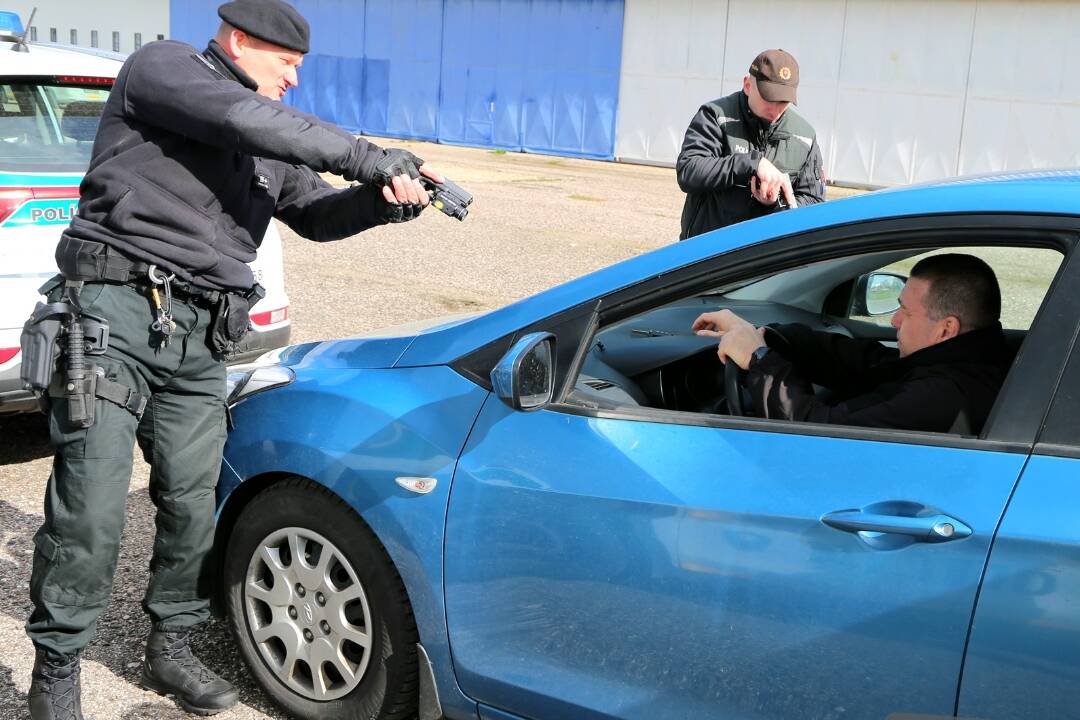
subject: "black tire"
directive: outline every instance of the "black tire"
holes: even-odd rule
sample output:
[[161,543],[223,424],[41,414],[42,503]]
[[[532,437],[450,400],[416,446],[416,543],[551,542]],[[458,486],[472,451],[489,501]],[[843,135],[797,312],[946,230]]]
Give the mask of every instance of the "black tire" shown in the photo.
[[[223,565],[227,613],[241,653],[260,686],[289,713],[302,719],[341,718],[360,720],[393,720],[416,717],[418,690],[417,630],[404,585],[377,537],[349,506],[322,486],[296,476],[278,483],[257,495],[240,514],[230,536]],[[298,659],[314,642],[334,646],[340,636],[361,637],[348,629],[368,625],[363,634],[371,644],[365,649],[355,642],[336,645],[349,662],[367,656],[354,667],[329,661],[320,666],[318,683],[311,663]],[[310,554],[304,558],[317,565],[324,551],[330,559],[323,575],[331,579],[318,588],[307,588],[307,581],[292,583],[293,560],[287,547],[297,537]],[[340,617],[348,617],[340,634],[326,620],[338,621],[332,609],[336,600],[355,595],[358,582],[363,600],[353,599],[341,607]],[[264,559],[256,559],[265,543],[284,559],[275,573]],[[260,594],[261,587],[268,596],[278,583],[290,589],[285,603],[276,592],[272,603]],[[296,640],[297,654],[290,661],[282,638]],[[255,631],[263,630],[263,642],[256,642]],[[338,671],[343,668],[355,670],[352,677]],[[291,539],[275,544],[282,534]],[[338,579],[347,584],[337,589]]]

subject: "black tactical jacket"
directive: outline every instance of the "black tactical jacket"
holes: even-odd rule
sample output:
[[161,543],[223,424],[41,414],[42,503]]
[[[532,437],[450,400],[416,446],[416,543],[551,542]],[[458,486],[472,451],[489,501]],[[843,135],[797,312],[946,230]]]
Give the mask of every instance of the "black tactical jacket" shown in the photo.
[[164,41],[149,43],[126,59],[106,103],[87,172],[81,186],[79,212],[56,249],[59,265],[69,238],[100,242],[134,260],[157,264],[187,281],[211,289],[247,290],[254,284],[250,267],[272,215],[277,217],[302,236],[317,240],[339,239],[380,223],[381,195],[373,186],[334,189],[315,172],[333,172],[348,180],[369,181],[383,150],[334,126],[253,92],[258,85],[228,58],[214,41],[203,54],[182,42]]
[[[809,422],[969,434],[980,433],[1002,384],[1011,361],[1000,325],[968,332],[900,358],[897,350],[871,340],[860,340],[833,333],[813,331],[802,324],[777,325],[777,329],[787,342],[782,348],[773,334],[765,334],[773,349],[760,358],[752,358],[746,381],[759,416]],[[835,391],[837,397],[829,403],[816,396],[811,382]]]
[[751,112],[746,95],[741,91],[713,101],[702,106],[688,127],[676,165],[678,184],[687,195],[682,213],[680,240],[721,227],[771,213],[778,208],[761,205],[750,194],[750,182],[763,155],[780,170],[790,175],[796,200],[800,206],[824,201],[824,179],[821,154],[813,127],[790,108],[773,124],[767,125]]

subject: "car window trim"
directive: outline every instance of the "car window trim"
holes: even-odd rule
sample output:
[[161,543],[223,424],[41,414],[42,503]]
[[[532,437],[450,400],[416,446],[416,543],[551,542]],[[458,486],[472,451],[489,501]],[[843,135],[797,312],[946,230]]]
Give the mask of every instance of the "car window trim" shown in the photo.
[[973,436],[906,430],[839,425],[758,418],[739,417],[644,407],[629,407],[615,409],[597,408],[569,403],[551,403],[545,409],[549,411],[590,418],[751,431],[804,436],[883,442],[897,444],[931,446],[992,451],[1015,454],[1028,454],[1031,449],[1031,444],[981,438]]
[[1037,442],[1034,448],[1032,454],[1037,456],[1070,459],[1080,459],[1080,446],[1065,445],[1058,443],[1051,443]]
[[561,397],[570,376],[569,372],[578,365],[578,357],[582,355],[583,338],[591,336],[595,331],[598,304],[598,300],[592,299],[530,324],[486,344],[450,362],[449,366],[463,376],[489,391],[493,389],[490,377],[491,371],[518,339],[532,332],[550,332],[556,336],[556,357],[565,356],[565,346],[569,342],[575,350],[570,362],[562,365],[556,363],[554,386],[556,390],[554,397]]

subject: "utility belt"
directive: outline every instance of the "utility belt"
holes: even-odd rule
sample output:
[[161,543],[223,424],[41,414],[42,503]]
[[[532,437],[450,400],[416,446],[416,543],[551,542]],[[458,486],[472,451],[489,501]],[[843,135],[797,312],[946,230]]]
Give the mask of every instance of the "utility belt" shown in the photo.
[[[66,279],[87,282],[111,282],[131,285],[138,288],[148,289],[154,284],[149,277],[155,265],[130,258],[120,252],[101,243],[64,237],[63,252],[57,259],[61,273]],[[217,304],[222,294],[234,294],[244,298],[252,305],[265,295],[265,290],[257,283],[245,293],[223,291],[199,287],[170,275],[171,290],[174,296],[207,307]]]
[[[149,328],[160,349],[166,348],[176,325],[172,318],[173,296],[211,310],[212,318],[206,342],[214,357],[223,360],[233,351],[249,329],[249,308],[266,294],[258,283],[246,294],[200,288],[180,280],[153,265],[130,259],[102,244],[65,238],[63,251],[57,258],[64,277],[51,280],[39,290],[49,302],[38,304],[24,326],[20,341],[22,356],[20,373],[25,389],[34,392],[45,410],[50,397],[65,397],[68,401],[69,418],[73,425],[85,428],[93,425],[96,397],[121,405],[140,419],[149,399],[134,389],[106,378],[103,369],[92,362],[92,357],[104,354],[108,348],[109,326],[107,319],[86,313],[78,300],[84,282],[103,282],[127,285],[147,293],[154,307],[155,317]],[[57,300],[54,292],[63,284],[63,291]]]
[[223,359],[232,353],[250,328],[249,310],[266,294],[264,288],[257,282],[245,293],[202,288],[178,278],[153,264],[133,259],[101,243],[64,237],[57,260],[61,271],[66,279],[87,282],[113,282],[127,285],[146,293],[154,306],[155,318],[150,327],[151,332],[161,348],[167,346],[172,332],[176,326],[172,319],[172,299],[176,298],[212,311],[212,325],[206,341],[215,357]]

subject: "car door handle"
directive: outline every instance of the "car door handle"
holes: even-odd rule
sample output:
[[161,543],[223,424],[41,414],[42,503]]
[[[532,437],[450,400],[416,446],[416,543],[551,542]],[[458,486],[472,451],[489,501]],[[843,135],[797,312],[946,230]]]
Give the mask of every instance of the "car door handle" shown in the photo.
[[842,510],[829,513],[821,517],[821,521],[830,527],[849,532],[868,532],[905,535],[916,541],[937,543],[960,539],[970,536],[972,532],[971,528],[958,520],[947,515],[939,514],[917,517],[873,513],[860,510]]

